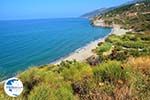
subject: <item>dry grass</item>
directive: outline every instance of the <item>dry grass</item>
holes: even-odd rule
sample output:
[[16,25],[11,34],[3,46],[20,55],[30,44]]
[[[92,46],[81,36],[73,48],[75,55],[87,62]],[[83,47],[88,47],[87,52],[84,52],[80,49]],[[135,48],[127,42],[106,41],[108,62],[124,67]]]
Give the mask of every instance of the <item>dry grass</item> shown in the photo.
[[128,63],[132,66],[132,68],[139,71],[143,73],[143,74],[150,75],[150,56],[147,56],[145,57],[131,58],[128,59]]

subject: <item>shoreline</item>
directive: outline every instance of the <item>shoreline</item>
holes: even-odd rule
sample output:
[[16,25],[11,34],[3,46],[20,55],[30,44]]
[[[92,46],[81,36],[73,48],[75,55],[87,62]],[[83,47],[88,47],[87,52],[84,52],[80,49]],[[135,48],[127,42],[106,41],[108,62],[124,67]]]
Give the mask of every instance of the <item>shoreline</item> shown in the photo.
[[[66,60],[70,61],[74,60],[79,61],[81,62],[86,60],[88,58],[94,55],[97,55],[93,52],[91,51],[96,48],[98,44],[98,43],[103,42],[104,42],[107,37],[112,34],[118,35],[122,35],[126,34],[126,32],[132,31],[130,30],[121,29],[119,25],[113,25],[111,32],[106,35],[105,37],[97,39],[98,40],[92,41],[89,43],[88,43],[84,46],[78,49],[77,49],[73,52],[68,55],[65,56],[53,62],[52,62],[48,64],[52,64],[56,65],[59,64],[63,61],[67,61]],[[1,81],[0,84],[2,84],[8,79]],[[99,27],[104,27],[102,26],[96,26]]]
[[[93,52],[91,51],[96,48],[98,44],[98,43],[103,42],[104,42],[107,37],[112,34],[118,35],[122,35],[129,31],[131,30],[129,30],[121,29],[119,25],[113,25],[111,32],[109,34],[102,38],[100,38],[94,41],[92,41],[84,46],[76,50],[68,55],[57,60],[49,64],[53,64],[55,65],[59,64],[63,61],[67,61],[66,60],[70,61],[74,60],[79,61],[85,61],[85,60],[93,55],[97,55]],[[103,26],[98,26],[101,27]]]
[[75,50],[75,51],[69,54],[68,55],[61,58],[49,64],[59,64],[63,61],[69,60],[69,61],[73,60],[80,61],[84,61],[89,57],[93,55],[94,55],[96,54],[92,52],[92,49],[95,49],[98,43],[100,42],[104,42],[107,37],[112,34],[114,29],[112,28],[111,32],[109,34],[102,38],[100,38],[96,40],[92,41],[88,43],[84,46]]

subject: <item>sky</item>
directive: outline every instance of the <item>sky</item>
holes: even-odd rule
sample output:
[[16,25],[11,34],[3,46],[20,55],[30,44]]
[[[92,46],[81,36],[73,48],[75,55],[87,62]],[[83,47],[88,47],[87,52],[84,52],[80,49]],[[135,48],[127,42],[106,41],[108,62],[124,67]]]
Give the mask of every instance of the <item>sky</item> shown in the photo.
[[90,11],[95,10],[100,8],[116,6],[132,0],[0,0],[0,20],[20,19],[31,19],[48,18],[64,18],[73,17],[77,17],[81,15]]

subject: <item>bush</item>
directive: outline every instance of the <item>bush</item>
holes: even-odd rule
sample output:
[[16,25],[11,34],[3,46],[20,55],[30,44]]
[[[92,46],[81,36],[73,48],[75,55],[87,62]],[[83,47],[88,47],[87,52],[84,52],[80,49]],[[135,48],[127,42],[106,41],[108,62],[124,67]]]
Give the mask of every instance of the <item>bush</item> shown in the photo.
[[93,77],[89,78],[84,78],[83,80],[74,82],[73,84],[72,82],[72,87],[74,91],[74,93],[80,95],[81,96],[89,94],[90,90],[91,90],[96,87],[96,84],[94,80],[93,81]]
[[141,55],[141,53],[137,50],[139,49],[132,49],[128,50],[129,54],[133,56],[133,57],[137,57]]
[[98,66],[93,69],[94,76],[97,82],[107,82],[114,83],[118,81],[119,80],[121,80],[125,82],[127,80],[129,80],[130,71],[129,69],[125,67],[121,67],[121,63],[116,61],[109,61],[107,62],[102,64]]
[[72,62],[71,64],[66,62],[62,65],[64,66],[59,66],[64,68],[60,69],[63,71],[60,72],[62,76],[63,76],[65,80],[69,81],[73,81],[71,82],[81,80],[85,77],[91,77],[92,75],[92,71],[91,67],[87,64],[86,63]]
[[141,37],[141,40],[146,41],[150,41],[150,35],[145,35]]
[[130,49],[128,50],[129,54],[133,56],[134,57],[145,56],[150,55],[150,47],[145,48],[147,47],[143,48],[144,49]]
[[134,90],[135,88],[136,92],[136,96],[137,96],[139,100],[150,100],[150,81],[149,83],[150,77],[142,77],[140,78],[139,78],[135,84]]
[[31,90],[32,92],[32,89],[40,84],[45,83],[45,84],[47,83],[52,86],[55,87],[61,86],[63,83],[63,77],[62,77],[58,74],[51,71],[47,71],[47,69],[45,68],[32,68],[30,69],[29,69],[26,71],[20,74],[19,77],[23,83],[24,84],[24,88],[23,95],[24,97],[28,97],[27,96],[30,92]]
[[113,50],[112,52],[108,57],[109,59],[114,60],[121,61],[126,60],[129,56],[127,51],[119,51]]
[[135,42],[131,41],[127,41],[123,43],[122,46],[128,48],[137,48],[135,49],[141,48],[141,50],[144,46],[143,43],[139,41]]
[[47,84],[43,83],[44,84],[41,84],[35,87],[28,96],[28,100],[74,100],[75,98],[73,95],[73,90],[72,92],[71,86],[68,85],[68,87],[66,84],[60,87],[55,88],[50,86],[51,85]]
[[57,100],[57,99],[54,93],[55,93],[55,90],[51,88],[50,87],[48,84],[41,84],[37,86],[31,91],[31,92],[28,97],[29,100]]
[[134,77],[138,77],[136,79],[136,82],[134,84],[134,88],[136,92],[137,97],[141,100],[149,100],[150,98],[150,57],[148,56],[145,57],[131,58],[130,57],[127,63],[128,64],[133,68],[134,72],[139,73]]
[[123,40],[126,41],[131,41],[136,42],[134,41],[139,41],[140,39],[135,35],[136,33],[133,34],[133,33],[128,34],[130,33],[126,34],[123,36],[122,37]]
[[110,35],[106,40],[106,42],[113,43],[111,44],[117,45],[121,45],[123,41],[122,41],[120,36],[112,35]]
[[57,100],[74,100],[75,98],[73,94],[73,91],[71,87],[69,86],[64,86],[62,87],[61,87],[56,90],[56,94],[55,94],[57,98]]
[[106,52],[110,50],[112,46],[111,44],[106,42],[107,43],[103,43],[101,46],[97,47],[97,52],[99,53],[100,52],[101,53]]

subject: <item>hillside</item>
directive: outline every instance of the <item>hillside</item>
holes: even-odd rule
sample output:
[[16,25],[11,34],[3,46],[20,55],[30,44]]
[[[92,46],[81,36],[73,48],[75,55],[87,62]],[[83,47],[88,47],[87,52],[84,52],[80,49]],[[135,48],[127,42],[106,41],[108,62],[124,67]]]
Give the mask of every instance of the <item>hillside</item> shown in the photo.
[[93,18],[93,17],[101,15],[111,10],[115,9],[115,7],[112,7],[108,8],[103,8],[95,10],[91,12],[89,12],[80,16],[80,17],[87,18]]
[[131,4],[135,4],[136,3],[144,1],[142,0],[132,0],[134,1],[129,1],[121,5],[115,7],[103,8],[98,9],[84,14],[79,17],[88,18],[93,18],[93,17],[102,15],[106,13],[115,9],[116,8],[117,8]]
[[145,0],[138,3],[135,3],[123,6],[120,7],[103,14],[95,17],[94,20],[102,19],[107,24],[119,24],[123,28],[128,29],[132,29],[137,32],[144,31],[150,31],[150,2],[149,0]]

